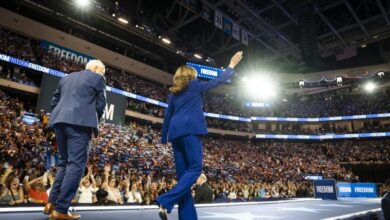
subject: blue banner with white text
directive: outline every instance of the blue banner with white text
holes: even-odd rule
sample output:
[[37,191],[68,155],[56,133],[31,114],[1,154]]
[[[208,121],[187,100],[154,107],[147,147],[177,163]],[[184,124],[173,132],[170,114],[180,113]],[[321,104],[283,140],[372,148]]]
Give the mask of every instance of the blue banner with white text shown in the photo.
[[337,191],[338,197],[352,197],[352,183],[344,182],[338,182],[337,185]]
[[284,134],[256,134],[256,138],[261,139],[272,139],[293,140],[324,140],[345,139],[366,138],[375,138],[386,137],[390,137],[390,132],[373,132],[371,133],[362,133],[340,134],[336,134],[314,135],[306,135]]
[[318,180],[314,181],[314,190],[315,198],[329,199],[333,200],[337,200],[336,189],[336,183],[334,179],[326,179],[324,180]]
[[354,183],[341,182],[337,183],[337,188],[338,196],[341,197],[362,197],[375,198],[377,197],[376,188],[376,184],[374,183]]
[[305,180],[322,180],[323,178],[322,174],[307,174],[303,176]]
[[41,45],[46,51],[50,52],[55,55],[68,60],[73,60],[79,63],[81,63],[86,64],[89,60],[94,59],[93,57],[83,54],[68,48],[43,40],[41,41]]
[[[219,76],[223,71],[223,69],[198,64],[189,62],[187,62],[186,65],[194,68],[197,72],[199,78],[208,79],[213,79]],[[229,80],[228,82],[230,82]]]

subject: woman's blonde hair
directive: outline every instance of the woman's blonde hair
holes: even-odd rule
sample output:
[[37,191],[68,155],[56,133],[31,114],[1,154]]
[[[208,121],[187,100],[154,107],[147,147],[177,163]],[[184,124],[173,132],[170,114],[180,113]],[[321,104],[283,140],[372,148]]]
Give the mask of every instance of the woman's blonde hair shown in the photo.
[[184,65],[182,66],[180,66],[176,71],[173,80],[173,85],[170,89],[170,91],[174,94],[178,94],[186,89],[190,81],[196,78],[197,74],[197,72],[194,68]]

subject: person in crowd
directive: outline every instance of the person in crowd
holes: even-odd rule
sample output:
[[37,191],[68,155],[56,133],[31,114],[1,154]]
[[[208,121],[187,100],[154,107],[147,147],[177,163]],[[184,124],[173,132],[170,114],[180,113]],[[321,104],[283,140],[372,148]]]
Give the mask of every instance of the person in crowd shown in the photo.
[[107,183],[103,183],[101,188],[94,193],[93,194],[93,205],[116,205],[118,204],[114,202],[109,200],[108,195],[109,197],[108,193],[107,188],[108,190],[108,185]]
[[237,191],[236,193],[235,187],[231,186],[233,187],[230,187],[227,197],[229,200],[233,200],[237,199]]
[[2,188],[0,196],[0,204],[8,204],[12,206],[18,205],[24,203],[24,192],[22,188],[19,184],[19,179],[17,175],[11,173],[14,171],[12,166],[11,166],[6,169],[5,173],[2,177],[0,183],[2,187]]
[[110,176],[111,166],[107,165],[105,168],[105,179],[104,183],[107,183],[108,185],[107,189],[109,202],[110,201],[117,204],[123,204],[122,197],[117,185],[117,180],[114,176],[110,178]]
[[205,174],[203,172],[198,178],[196,182],[197,187],[196,188],[194,198],[194,203],[198,204],[205,203],[211,203],[213,200],[213,192],[211,188],[207,183],[207,178]]
[[30,203],[39,204],[47,204],[48,202],[48,195],[44,186],[43,179],[45,178],[42,176],[29,181],[26,185],[27,189],[29,193],[28,194],[28,200]]
[[[92,166],[90,165],[88,165],[88,174],[81,180],[79,190],[80,194],[79,196],[78,203],[84,203],[91,204],[93,199],[93,195],[98,189],[96,186],[96,184],[94,178],[92,174]],[[92,179],[92,184],[91,182]]]
[[143,200],[142,199],[142,195],[140,191],[139,191],[136,183],[131,184],[131,190],[130,187],[130,183],[127,179],[125,189],[125,196],[127,203],[134,204],[142,204]]

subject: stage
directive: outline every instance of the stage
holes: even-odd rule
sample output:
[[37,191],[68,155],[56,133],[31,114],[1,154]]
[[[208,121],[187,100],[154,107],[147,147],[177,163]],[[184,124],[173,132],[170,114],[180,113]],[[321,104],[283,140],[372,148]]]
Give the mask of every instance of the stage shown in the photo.
[[[322,199],[297,199],[273,201],[234,203],[210,204],[197,206],[199,220],[240,220],[275,219],[313,220],[320,219],[351,219],[351,217],[359,215],[366,215],[373,212],[380,212],[380,199],[353,198],[334,200],[323,200]],[[93,206],[85,206],[81,207],[71,207],[82,215],[82,220],[102,220],[106,219],[113,220],[159,220],[156,206],[105,206],[101,207]],[[0,208],[0,219],[9,220],[42,220],[49,218],[41,213],[43,207],[16,207],[14,208]],[[168,217],[171,220],[178,220],[176,207]]]

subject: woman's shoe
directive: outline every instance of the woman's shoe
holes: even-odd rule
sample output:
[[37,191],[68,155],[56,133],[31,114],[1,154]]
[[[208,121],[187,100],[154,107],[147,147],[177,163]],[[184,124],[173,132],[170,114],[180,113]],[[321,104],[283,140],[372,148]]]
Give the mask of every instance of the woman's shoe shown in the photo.
[[159,212],[159,216],[161,220],[168,220],[167,216],[167,212],[166,209],[161,206],[160,207]]

